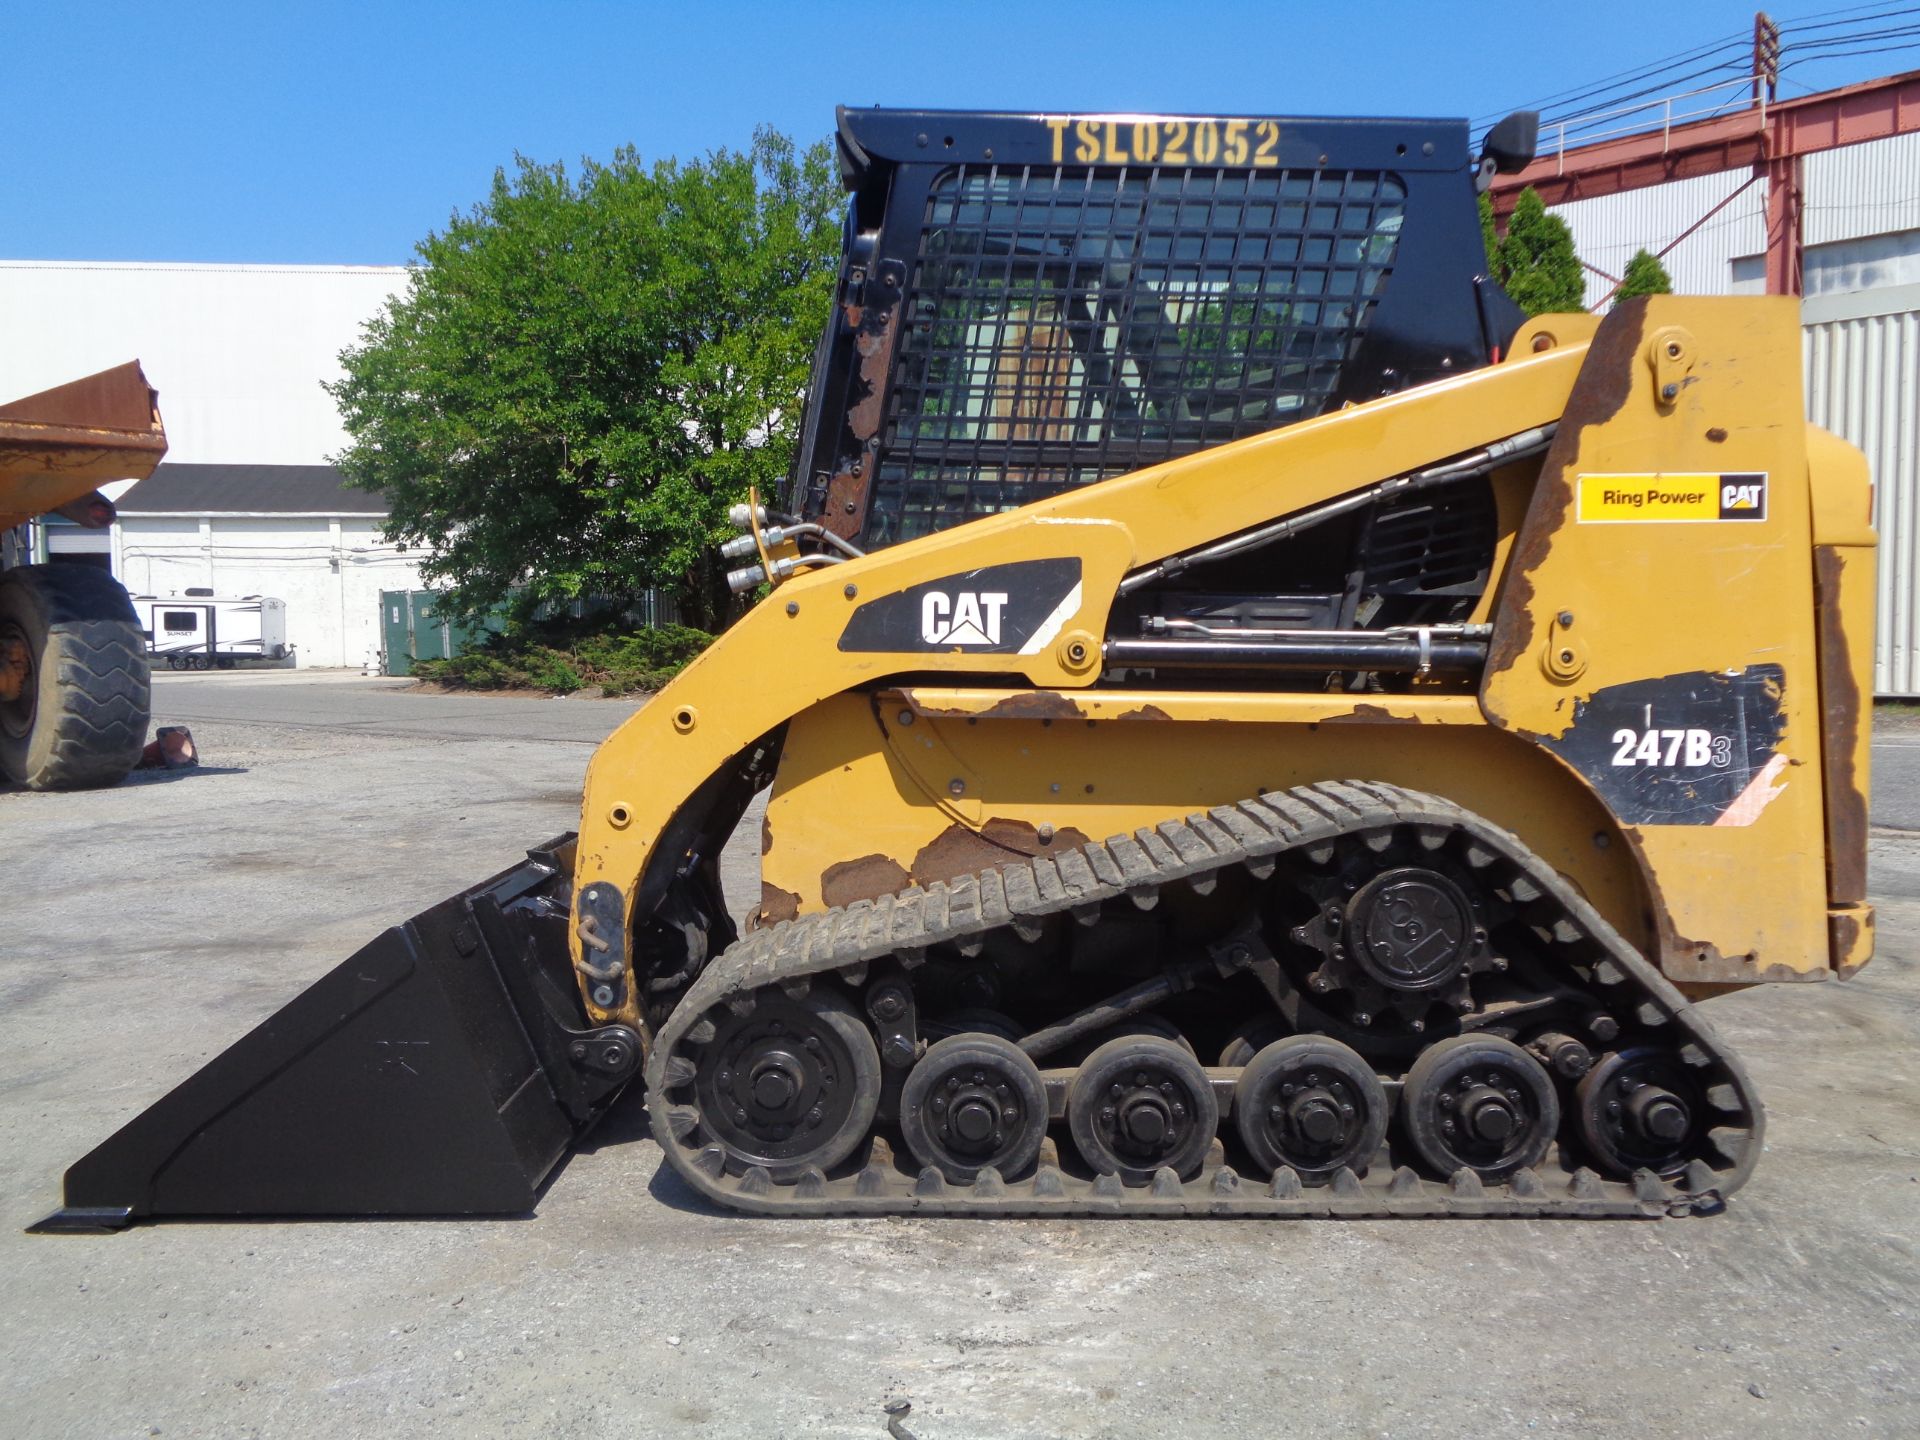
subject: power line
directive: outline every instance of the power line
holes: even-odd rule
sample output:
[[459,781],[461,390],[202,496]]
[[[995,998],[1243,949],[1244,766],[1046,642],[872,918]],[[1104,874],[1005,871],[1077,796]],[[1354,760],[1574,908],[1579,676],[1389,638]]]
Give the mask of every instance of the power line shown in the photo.
[[1696,81],[1724,74],[1731,80],[1745,80],[1747,72],[1738,63],[1729,61],[1696,71],[1658,85],[1648,86],[1636,91],[1610,97],[1604,103],[1565,113],[1542,117],[1542,125],[1568,123],[1626,108],[1631,102],[1652,97],[1657,98],[1676,94],[1676,87],[1684,87]]
[[1781,68],[1783,72],[1793,65],[1808,63],[1815,61],[1866,55],[1893,54],[1920,48],[1920,39],[1909,43],[1894,46],[1874,45],[1855,50],[1844,50],[1805,57],[1801,60],[1784,63]]
[[1635,100],[1650,96],[1672,95],[1700,80],[1723,74],[1734,78],[1745,74],[1742,61],[1729,59],[1629,91],[1624,91],[1596,97],[1592,103],[1554,113],[1549,117],[1554,120],[1569,120],[1620,108]]
[[1852,15],[1860,11],[1874,9],[1889,2],[1889,0],[1864,0],[1864,3],[1828,10],[1787,17],[1781,17],[1776,23],[1781,26],[1802,24],[1803,22],[1824,20],[1831,16]]
[[1580,86],[1477,117],[1472,123],[1477,124],[1498,119],[1516,109],[1542,109],[1550,105],[1572,102],[1616,84],[1630,84],[1665,69],[1671,69],[1730,46],[1748,44],[1748,37],[1743,34],[1718,41],[1710,42],[1673,56],[1666,57],[1594,82],[1583,82],[1585,89]]
[[1780,22],[1779,27],[1782,34],[1829,29],[1881,19],[1920,13],[1920,7],[1911,6],[1870,15],[1857,15],[1847,19],[1812,24],[1795,21]]
[[[1858,31],[1806,40],[1786,39],[1783,49],[1817,49],[1913,32],[1917,25],[1910,24],[1890,26],[1870,31]],[[1791,37],[1799,32],[1787,31],[1782,34]],[[1918,9],[1909,13],[1920,13]]]
[[[1822,40],[1784,45],[1782,55],[1804,52],[1827,52],[1836,47],[1857,45],[1875,41],[1904,38],[1920,33],[1920,24],[1863,34],[1831,37]],[[1817,53],[1806,58],[1820,58]]]
[[[1540,110],[1542,126],[1574,130],[1582,122],[1613,112],[1650,107],[1653,99],[1673,97],[1691,83],[1725,77],[1723,85],[1746,79],[1752,72],[1745,60],[1754,40],[1746,33],[1715,41],[1514,107]],[[1916,44],[1888,44],[1920,35],[1920,23],[1869,28],[1879,22],[1920,16],[1920,5],[1897,5],[1888,0],[1870,2],[1818,11],[1782,20],[1774,27],[1780,43],[1773,79],[1798,66],[1822,60],[1905,52]],[[1509,112],[1503,109],[1474,119],[1475,126],[1490,122]],[[1730,99],[1708,112],[1717,114],[1735,102]],[[1680,75],[1673,74],[1691,65],[1698,67]],[[1710,83],[1699,90],[1718,88]]]

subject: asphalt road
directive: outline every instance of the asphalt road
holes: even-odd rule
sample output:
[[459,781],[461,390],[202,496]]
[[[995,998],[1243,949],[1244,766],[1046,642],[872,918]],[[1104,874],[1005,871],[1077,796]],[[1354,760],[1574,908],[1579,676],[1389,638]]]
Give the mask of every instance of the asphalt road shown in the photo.
[[[708,1212],[664,1175],[637,1106],[623,1107],[566,1166],[530,1219],[484,1222],[158,1225],[110,1237],[26,1237],[18,1228],[56,1207],[62,1168],[379,929],[510,863],[529,844],[572,826],[589,747],[633,707],[621,702],[428,696],[347,675],[161,675],[155,718],[190,723],[208,762],[201,771],[143,775],[117,790],[64,797],[0,791],[6,937],[0,956],[0,1225],[0,1434],[38,1437],[435,1435],[547,1437],[885,1435],[884,1402],[906,1397],[919,1440],[1017,1436],[1246,1435],[1910,1435],[1920,1427],[1920,832],[1920,734],[1897,722],[1877,745],[1872,884],[1880,916],[1880,958],[1848,985],[1764,988],[1715,1002],[1712,1013],[1770,1102],[1768,1156],[1723,1217],[1658,1223],[1436,1222],[761,1221]],[[752,879],[753,849],[729,854],[729,884]]]
[[1874,788],[1872,821],[1879,826],[1920,832],[1920,714],[1904,713],[1891,717],[1877,729],[1873,753]]

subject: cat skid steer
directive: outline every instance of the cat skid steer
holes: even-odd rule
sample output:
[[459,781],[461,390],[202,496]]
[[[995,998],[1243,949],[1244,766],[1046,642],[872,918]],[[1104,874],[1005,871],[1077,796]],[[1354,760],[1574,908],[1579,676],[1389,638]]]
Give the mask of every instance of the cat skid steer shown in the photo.
[[[1762,1151],[1762,1102],[1700,1003],[1730,989],[1850,977],[1872,953],[1865,856],[1874,541],[1862,457],[1804,422],[1795,301],[1661,297],[1526,321],[1485,276],[1475,188],[1532,153],[1530,117],[1503,122],[1477,151],[1460,122],[842,111],[838,147],[850,201],[841,276],[787,493],[739,508],[738,587],[772,591],[596,752],[577,832],[380,937],[73,1167],[51,1228],[100,1228],[162,1216],[525,1213],[555,1163],[623,1088],[642,1084],[663,1161],[701,1198],[760,1215],[1652,1216],[1717,1210]],[[740,927],[722,894],[716,856],[762,790],[761,890]]]

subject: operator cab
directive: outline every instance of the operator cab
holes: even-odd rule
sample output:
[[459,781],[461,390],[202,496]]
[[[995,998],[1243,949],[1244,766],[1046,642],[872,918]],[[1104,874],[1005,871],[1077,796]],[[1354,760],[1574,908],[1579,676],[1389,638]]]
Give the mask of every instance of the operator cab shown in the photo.
[[852,195],[837,303],[816,359],[808,417],[784,508],[869,551],[1493,360],[1524,317],[1488,278],[1475,201],[1482,165],[1511,168],[1516,154],[1474,156],[1465,121],[992,114],[841,109],[837,131],[842,175]]
[[[1002,114],[841,109],[837,128],[841,170],[852,196],[836,305],[816,358],[809,409],[783,511],[828,532],[827,543],[868,551],[1493,362],[1525,317],[1488,277],[1475,197],[1493,174],[1531,158],[1530,116],[1503,121],[1476,158],[1465,121]],[[1304,532],[1185,575],[1177,565],[1115,605],[1113,635],[1184,637],[1458,624],[1471,613],[1492,572],[1497,506],[1484,469],[1445,487],[1345,510]]]

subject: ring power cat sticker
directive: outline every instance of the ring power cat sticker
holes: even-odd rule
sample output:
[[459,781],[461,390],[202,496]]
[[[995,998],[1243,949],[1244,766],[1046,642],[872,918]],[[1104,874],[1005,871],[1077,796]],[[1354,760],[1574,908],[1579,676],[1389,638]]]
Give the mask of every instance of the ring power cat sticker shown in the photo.
[[1584,523],[1763,521],[1767,518],[1767,474],[1759,472],[1739,473],[1696,473],[1581,474],[1578,478],[1577,520]]

